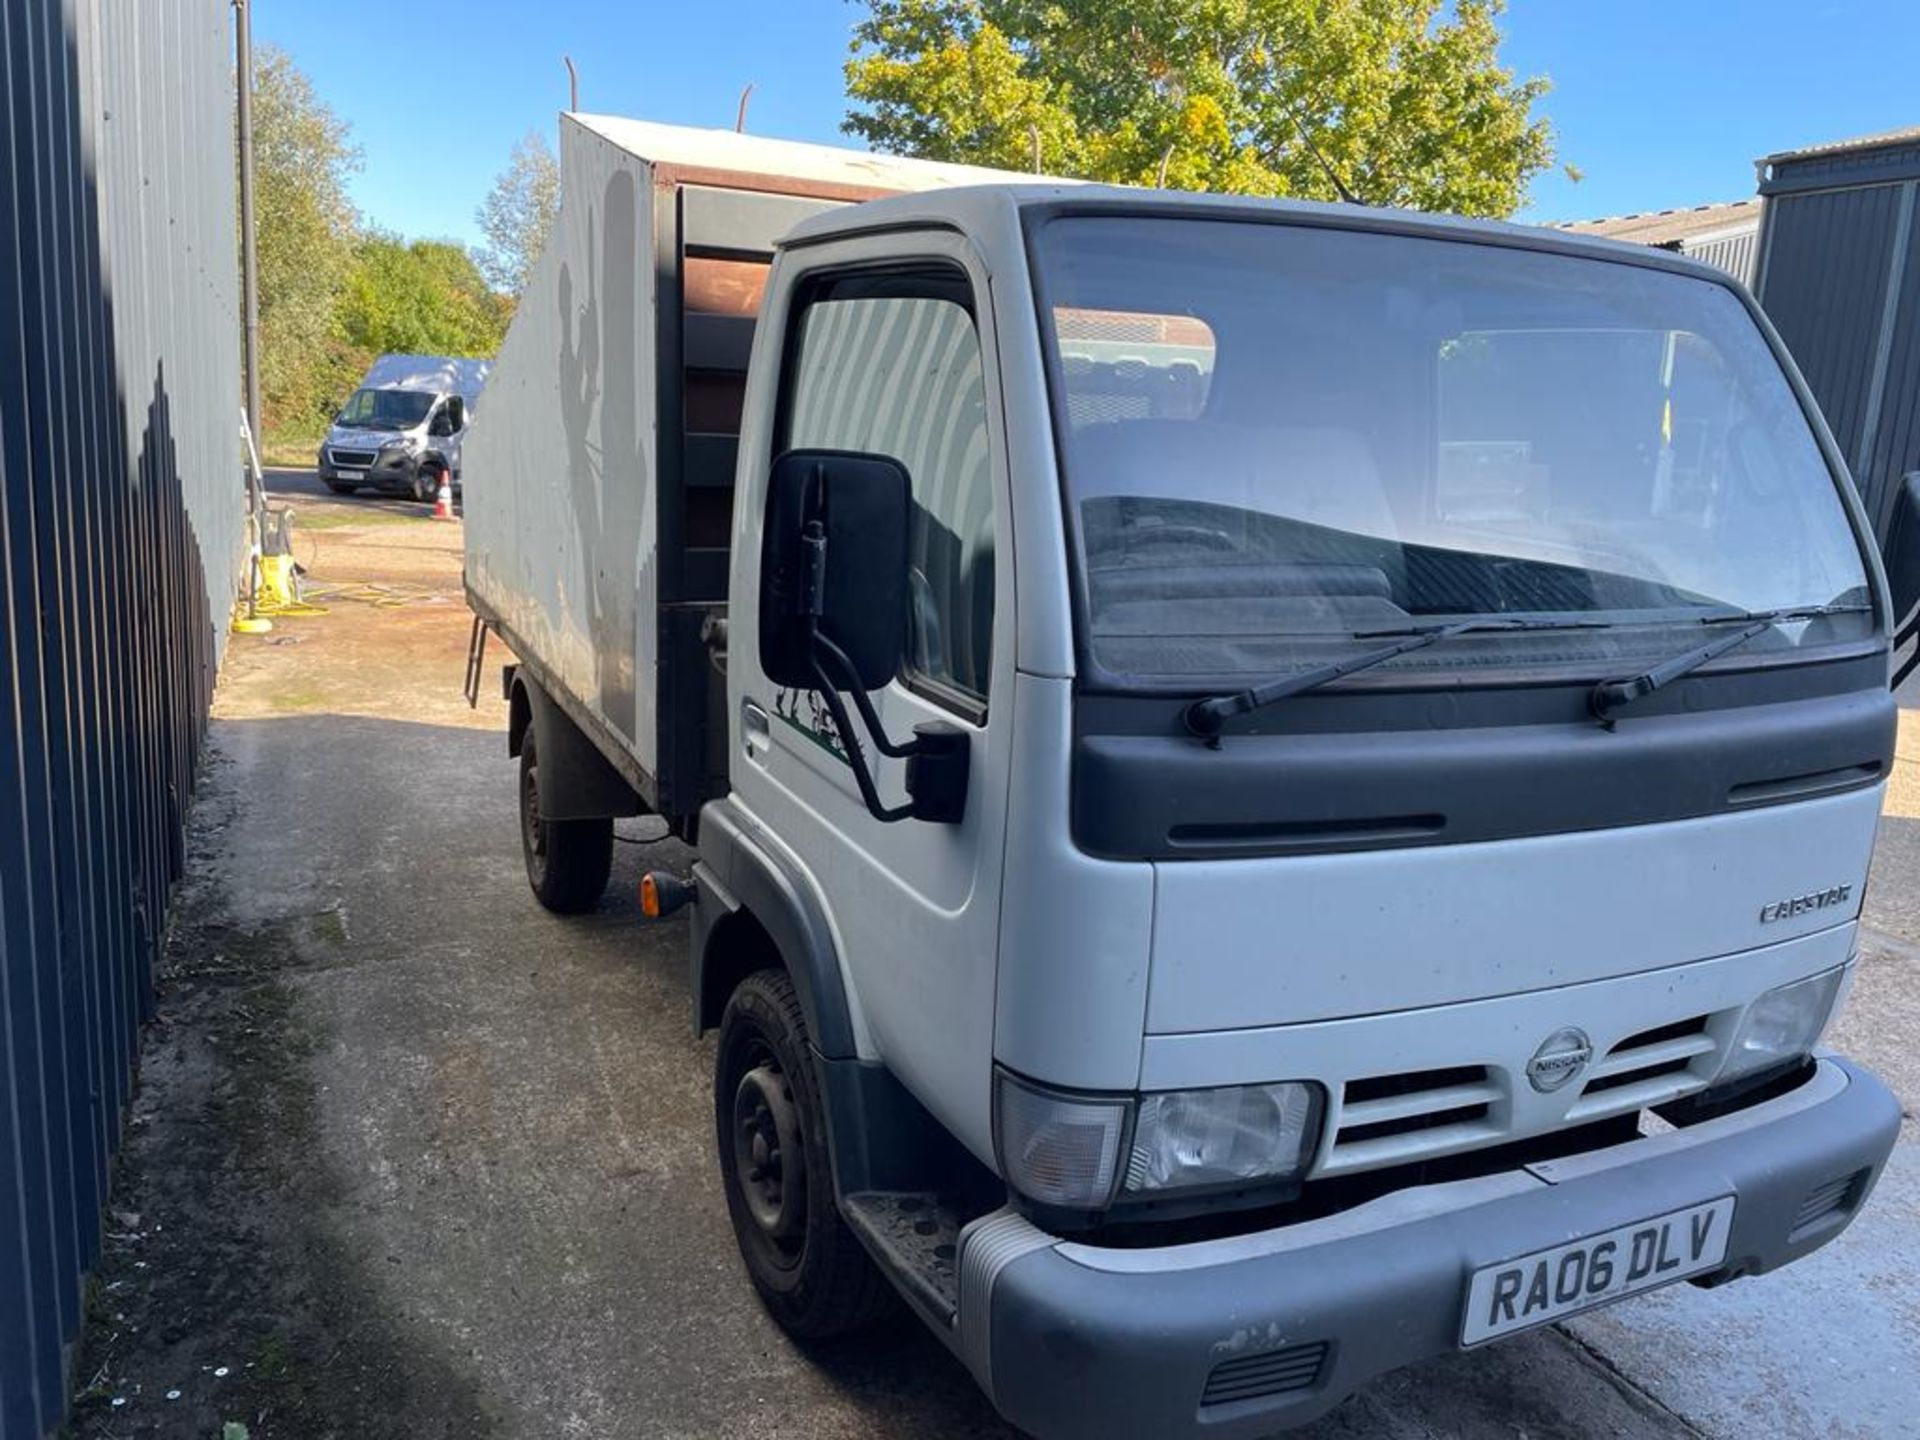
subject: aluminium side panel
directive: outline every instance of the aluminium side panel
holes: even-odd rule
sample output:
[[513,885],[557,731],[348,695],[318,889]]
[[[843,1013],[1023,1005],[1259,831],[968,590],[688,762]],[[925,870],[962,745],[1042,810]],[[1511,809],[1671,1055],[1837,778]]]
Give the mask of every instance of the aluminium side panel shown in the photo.
[[561,126],[562,208],[546,250],[536,266],[489,380],[485,402],[465,443],[466,580],[481,609],[499,619],[525,654],[595,717],[649,777],[657,773],[657,708],[654,703],[658,620],[657,455],[653,183],[648,162],[567,118]]

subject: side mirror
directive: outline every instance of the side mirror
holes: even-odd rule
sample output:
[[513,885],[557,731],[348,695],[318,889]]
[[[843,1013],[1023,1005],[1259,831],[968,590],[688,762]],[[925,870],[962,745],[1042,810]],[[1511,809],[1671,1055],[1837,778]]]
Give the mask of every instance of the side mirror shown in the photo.
[[467,421],[464,399],[458,396],[454,396],[447,399],[443,413],[448,428],[447,434],[452,435],[465,428]]
[[1897,494],[1885,552],[1885,564],[1892,601],[1896,649],[1909,641],[1916,642],[1916,653],[1894,673],[1893,683],[1897,686],[1920,665],[1920,615],[1914,612],[1920,604],[1920,470],[1905,475]]
[[[964,818],[971,749],[970,737],[957,726],[937,721],[920,724],[905,745],[889,740],[868,692],[884,688],[898,672],[904,655],[909,611],[908,570],[912,487],[901,464],[883,456],[826,451],[790,451],[774,462],[762,542],[759,651],[761,667],[774,684],[817,691],[832,717],[866,807],[876,819],[889,823],[909,818],[956,824]],[[906,760],[907,806],[885,807],[840,694],[849,694],[875,749],[883,756]]]
[[819,689],[820,638],[844,655],[848,668],[827,656],[828,675],[842,689],[870,691],[884,687],[896,674],[903,656],[908,614],[909,479],[904,468],[890,458],[837,452],[796,450],[779,457],[773,469],[763,538],[759,644],[762,669],[776,685]]

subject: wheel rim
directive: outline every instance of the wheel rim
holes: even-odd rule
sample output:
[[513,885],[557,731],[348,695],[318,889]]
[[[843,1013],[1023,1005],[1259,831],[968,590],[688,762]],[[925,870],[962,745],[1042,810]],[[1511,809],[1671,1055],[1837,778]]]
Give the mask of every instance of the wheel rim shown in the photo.
[[547,843],[546,828],[540,814],[538,774],[537,765],[528,765],[523,773],[522,792],[522,814],[523,842],[529,870],[537,884],[544,875],[547,862]]
[[806,1162],[798,1109],[786,1078],[771,1055],[763,1055],[741,1078],[735,1092],[732,1115],[734,1180],[749,1217],[775,1259],[784,1266],[797,1265],[804,1242],[806,1219]]

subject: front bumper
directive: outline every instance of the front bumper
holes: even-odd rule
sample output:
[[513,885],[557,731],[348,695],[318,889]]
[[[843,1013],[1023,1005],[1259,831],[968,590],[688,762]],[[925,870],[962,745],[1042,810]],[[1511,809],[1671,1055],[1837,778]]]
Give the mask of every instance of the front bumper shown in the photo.
[[419,472],[421,458],[398,450],[384,449],[378,451],[372,464],[367,467],[338,465],[327,447],[323,445],[317,454],[317,472],[322,480],[343,480],[347,483],[383,489],[411,492]]
[[[1458,1348],[1469,1277],[1481,1267],[1726,1195],[1737,1197],[1725,1268],[1699,1280],[1708,1284],[1774,1269],[1819,1248],[1847,1226],[1876,1181],[1899,1131],[1899,1104],[1872,1074],[1837,1057],[1823,1057],[1805,1083],[1784,1095],[1718,1119],[1607,1149],[1482,1178],[1403,1191],[1334,1216],[1272,1231],[1161,1249],[1121,1250],[1060,1241],[1008,1211],[976,1221],[962,1236],[957,1348],[1007,1419],[1043,1440],[1204,1435],[1220,1440],[1263,1435],[1314,1419],[1384,1371]],[[1220,1403],[1203,1404],[1211,1376]]]

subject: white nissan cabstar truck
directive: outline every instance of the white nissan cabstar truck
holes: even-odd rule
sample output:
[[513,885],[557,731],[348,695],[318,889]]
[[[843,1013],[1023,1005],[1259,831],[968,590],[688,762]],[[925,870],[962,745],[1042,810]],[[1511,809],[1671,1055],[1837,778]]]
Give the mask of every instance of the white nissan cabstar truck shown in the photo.
[[1834,1239],[1866,1202],[1900,1124],[1887,1089],[1818,1042],[1846,992],[1897,718],[1888,683],[1920,590],[1920,477],[1882,554],[1816,407],[1750,295],[1720,272],[1667,253],[1531,229],[1372,210],[1041,183],[756,139],[573,115],[563,120],[564,210],[507,340],[469,456],[468,597],[518,657],[504,679],[528,879],[552,910],[595,906],[608,879],[613,817],[655,811],[696,848],[690,876],[648,875],[646,910],[688,909],[694,1023],[718,1031],[714,1098],[719,1167],[746,1271],[777,1321],[801,1337],[844,1333],[903,1301],[955,1352],[1010,1421],[1041,1438],[1264,1434],[1314,1417],[1384,1371],[1684,1280],[1709,1286],[1775,1269]]

